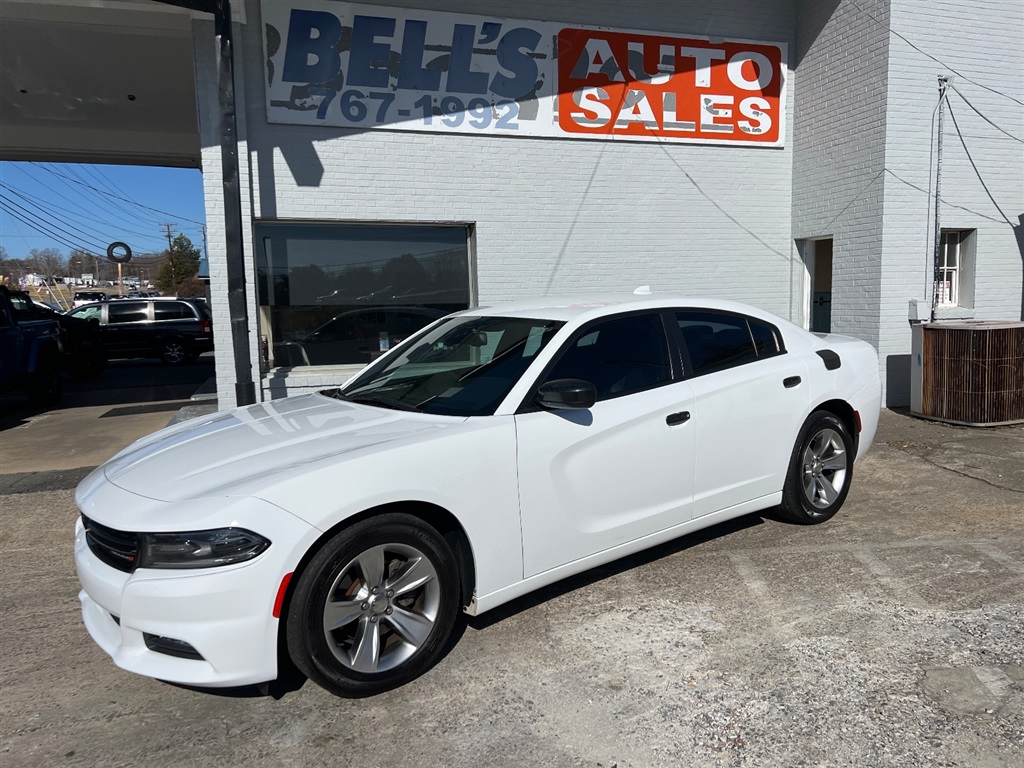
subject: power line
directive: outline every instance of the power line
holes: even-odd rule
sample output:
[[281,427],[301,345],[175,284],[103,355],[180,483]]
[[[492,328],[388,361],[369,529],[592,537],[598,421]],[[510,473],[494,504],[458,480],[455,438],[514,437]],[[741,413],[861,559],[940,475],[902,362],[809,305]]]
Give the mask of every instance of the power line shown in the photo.
[[[98,246],[99,250],[103,250],[105,246],[101,245],[96,241],[86,232],[65,222],[60,223],[66,224],[73,232],[51,223],[49,227],[68,236],[73,240],[77,240],[80,237],[85,236],[83,242],[91,242],[93,246]],[[40,222],[40,226],[47,226],[46,221],[28,209],[0,193],[0,201],[6,205],[9,213],[13,212],[12,206],[24,215],[36,220]]]
[[[68,214],[72,219],[86,217],[86,213],[61,207],[18,189],[4,182],[0,182],[0,187],[17,196],[25,202],[36,206],[49,215],[59,219],[60,214]],[[105,224],[109,227],[116,228],[119,232],[137,236],[141,239],[153,242],[159,241],[159,236],[138,231],[124,228],[120,224],[98,219],[93,216],[90,220],[100,224]],[[83,229],[89,230],[103,238],[107,235],[100,230],[82,225]]]
[[1012,134],[995,123],[974,106],[956,87],[950,84],[949,87],[960,96],[963,101],[980,117],[986,122],[1009,138],[1024,144],[1024,139],[1023,139]]
[[[64,178],[54,174],[59,182],[81,198],[81,200],[74,200],[38,179],[19,166],[15,166],[20,171],[34,181],[73,205],[77,205],[85,211],[82,201],[87,202],[94,209],[100,211],[101,215],[110,211],[110,208],[105,209],[89,198],[85,196],[84,192]],[[89,215],[96,216],[96,212],[90,212]],[[44,166],[43,170],[50,172]]]
[[128,198],[128,195],[96,166],[86,165],[81,166],[86,172],[109,190],[112,190]]
[[913,49],[933,61],[941,65],[965,81],[983,89],[1004,97],[1024,107],[1024,102],[1010,95],[969,78],[940,59],[926,52],[907,38],[866,10],[853,0],[849,0],[851,5],[891,34],[902,40]]
[[[971,213],[987,220],[1002,224],[1002,220],[982,213],[969,208],[951,203],[943,199],[942,204],[949,207]],[[915,184],[903,178],[890,169],[885,167],[885,172],[902,183],[910,187],[931,197],[933,196],[930,190],[926,190]]]
[[[147,239],[151,244],[159,240],[158,236],[137,231],[129,228],[140,223],[139,218],[135,211],[129,211],[130,219],[114,216],[118,211],[108,205],[101,205],[85,195],[84,191],[78,186],[72,185],[69,181],[45,167],[41,167],[42,170],[56,176],[58,181],[69,188],[78,195],[79,199],[73,199],[31,173],[19,164],[11,164],[11,166],[27,177],[30,181],[70,204],[83,216],[126,232],[130,232]],[[99,210],[102,216],[85,208],[82,202],[87,202],[91,207]],[[194,228],[185,227],[181,229],[202,231],[202,224]],[[67,213],[75,213],[69,209],[53,206],[58,210],[62,210]]]
[[768,250],[790,262],[791,256],[778,250],[764,240],[756,233],[740,222],[706,192],[697,182],[678,162],[668,149],[665,143],[659,140],[659,144],[669,159],[686,178],[697,191],[704,197],[730,221],[753,238]]
[[85,251],[89,256],[97,257],[97,255],[91,251],[69,241],[60,236],[47,231],[26,218],[16,211],[8,209],[7,213],[18,221],[52,240],[58,242],[72,250],[80,250]]
[[[125,197],[104,191],[78,180],[72,179],[70,180],[88,188],[102,195],[122,201],[143,209],[157,213],[163,216],[170,216],[184,220],[194,224],[201,225],[204,223],[199,221],[148,206]],[[31,163],[59,177],[68,178],[57,172],[39,163]]]
[[950,115],[956,131],[970,163],[978,179],[990,200],[1003,218],[1012,228],[1014,226],[1012,222],[1003,211],[995,199],[984,180],[973,158],[961,133],[951,106],[947,101]]
[[[43,169],[57,177],[60,181],[101,210],[113,213],[119,211],[137,221],[144,218],[149,214],[143,215],[138,211],[128,208],[118,201],[111,198],[104,192],[94,187],[77,173],[73,174],[75,178],[56,171],[50,167],[43,167]],[[71,168],[65,168],[70,172]],[[87,191],[93,193],[87,195]]]
[[11,167],[23,174],[30,180],[46,189],[69,203],[75,204],[75,201],[72,200],[65,195],[46,184],[28,172],[18,164],[12,164]]
[[[62,164],[63,169],[77,178],[79,183],[89,189],[96,189],[90,185],[89,180],[85,177],[84,172],[86,166],[82,166],[82,174],[70,164]],[[129,215],[136,215],[135,212],[129,209],[123,204],[116,200],[109,199],[104,201],[107,206],[112,205]],[[97,190],[97,193],[104,194],[101,190]]]

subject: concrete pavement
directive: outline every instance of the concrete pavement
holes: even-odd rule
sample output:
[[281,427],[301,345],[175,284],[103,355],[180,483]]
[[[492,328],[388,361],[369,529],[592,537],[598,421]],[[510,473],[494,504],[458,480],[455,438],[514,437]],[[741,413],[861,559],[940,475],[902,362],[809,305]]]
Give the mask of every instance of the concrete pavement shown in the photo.
[[70,539],[76,512],[66,473],[41,471],[57,488],[0,495],[0,762],[5,768],[76,765],[475,766],[922,766],[1006,767],[1024,765],[1024,427],[983,430],[944,426],[886,411],[874,449],[857,467],[848,503],[832,522],[808,528],[780,523],[769,514],[749,516],[592,571],[469,621],[457,644],[435,669],[411,684],[368,701],[338,700],[310,683],[214,693],[180,688],[122,672],[87,638],[79,613]]

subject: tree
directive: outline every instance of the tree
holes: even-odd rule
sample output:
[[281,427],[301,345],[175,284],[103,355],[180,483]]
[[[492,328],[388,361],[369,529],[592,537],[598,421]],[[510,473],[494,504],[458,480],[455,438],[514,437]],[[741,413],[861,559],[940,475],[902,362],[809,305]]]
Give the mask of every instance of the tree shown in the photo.
[[29,260],[35,273],[51,281],[57,277],[63,277],[67,271],[67,262],[59,250],[52,248],[40,249],[32,249],[29,254]]
[[173,240],[170,247],[162,254],[163,262],[157,274],[156,284],[159,289],[166,294],[177,295],[194,295],[194,281],[200,265],[200,252],[198,248],[194,247],[190,239],[182,234],[178,234]]

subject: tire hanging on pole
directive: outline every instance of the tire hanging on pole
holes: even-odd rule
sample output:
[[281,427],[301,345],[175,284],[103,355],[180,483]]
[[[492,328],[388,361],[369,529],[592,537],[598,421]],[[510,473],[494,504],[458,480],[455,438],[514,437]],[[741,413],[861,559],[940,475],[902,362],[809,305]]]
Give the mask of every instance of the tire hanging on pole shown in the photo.
[[[124,242],[117,241],[110,243],[106,252],[108,259],[117,263],[126,263],[130,261],[132,257],[132,252],[130,247]],[[118,253],[118,249],[123,249],[123,253]]]

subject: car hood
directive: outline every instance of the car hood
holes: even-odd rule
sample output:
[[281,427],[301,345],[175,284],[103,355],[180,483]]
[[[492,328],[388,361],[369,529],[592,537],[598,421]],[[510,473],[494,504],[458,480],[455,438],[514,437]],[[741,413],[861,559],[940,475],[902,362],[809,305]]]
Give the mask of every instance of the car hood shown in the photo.
[[272,484],[277,476],[299,474],[323,462],[385,443],[422,438],[462,422],[466,419],[405,412],[343,402],[323,395],[311,394],[225,411],[169,427],[131,445],[102,466],[105,478],[120,488],[148,498],[174,502],[218,496],[259,495],[260,489]]

